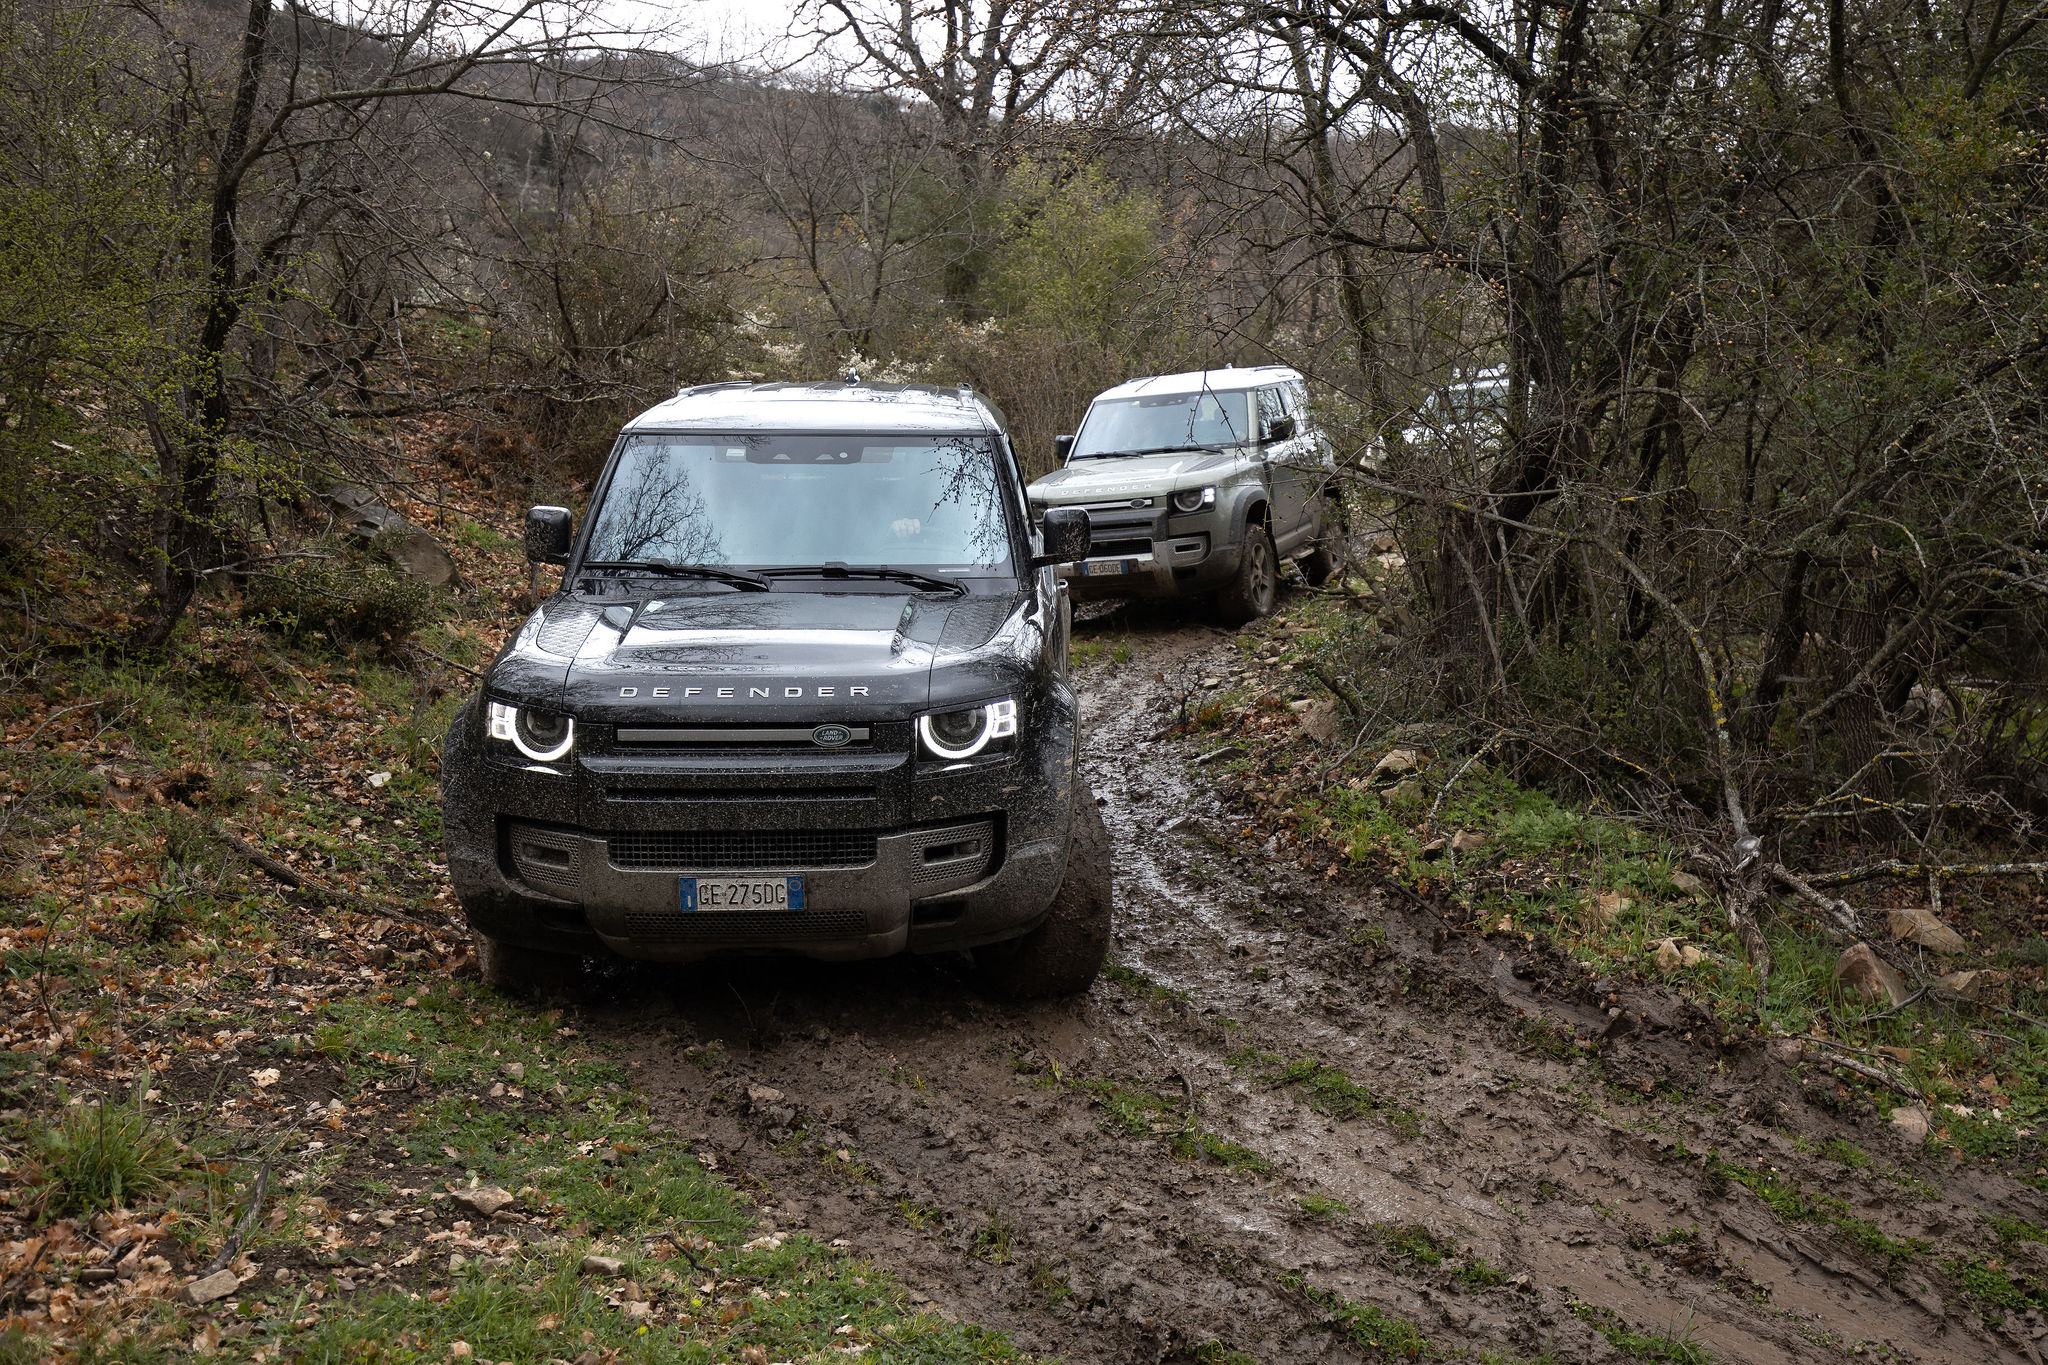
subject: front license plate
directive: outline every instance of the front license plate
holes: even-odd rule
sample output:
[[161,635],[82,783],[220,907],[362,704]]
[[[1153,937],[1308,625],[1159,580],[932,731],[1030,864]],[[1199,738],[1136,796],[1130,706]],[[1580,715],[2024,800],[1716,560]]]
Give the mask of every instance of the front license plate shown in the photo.
[[1114,561],[1088,561],[1083,564],[1084,576],[1122,575],[1133,571],[1134,565],[1133,561],[1118,560]]
[[681,908],[684,912],[735,910],[802,910],[805,903],[804,879],[801,875],[768,877],[684,877],[680,879]]

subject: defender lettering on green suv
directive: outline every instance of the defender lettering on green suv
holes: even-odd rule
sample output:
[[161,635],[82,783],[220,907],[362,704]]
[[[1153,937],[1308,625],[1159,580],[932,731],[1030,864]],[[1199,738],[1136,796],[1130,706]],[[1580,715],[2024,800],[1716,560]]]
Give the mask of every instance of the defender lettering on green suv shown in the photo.
[[1326,492],[1334,462],[1330,444],[1311,419],[1303,376],[1289,367],[1223,369],[1135,379],[1095,397],[1076,435],[1055,442],[1064,467],[1029,486],[1034,518],[1056,507],[1084,508],[1093,534],[1087,559],[1061,569],[1073,598],[1210,596],[1232,624],[1263,617],[1275,607],[1281,561],[1295,559],[1310,584],[1320,584],[1336,571],[1341,540],[1335,505]]

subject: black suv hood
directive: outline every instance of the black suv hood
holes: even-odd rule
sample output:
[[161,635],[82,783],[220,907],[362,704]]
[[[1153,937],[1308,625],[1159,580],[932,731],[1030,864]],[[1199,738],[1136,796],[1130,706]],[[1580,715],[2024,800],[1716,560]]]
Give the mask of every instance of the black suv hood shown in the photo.
[[1002,648],[1001,638],[1030,601],[1022,594],[951,596],[860,592],[832,593],[779,590],[771,592],[688,592],[622,604],[572,597],[553,598],[529,619],[490,674],[490,691],[515,700],[558,706],[587,721],[737,722],[794,718],[898,718],[951,698],[1001,688],[1019,673],[1001,665],[1017,651]]

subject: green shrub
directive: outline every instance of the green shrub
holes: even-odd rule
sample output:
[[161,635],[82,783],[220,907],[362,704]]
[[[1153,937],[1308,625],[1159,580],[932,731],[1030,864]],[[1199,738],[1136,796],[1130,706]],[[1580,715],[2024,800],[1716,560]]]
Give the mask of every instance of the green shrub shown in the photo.
[[37,1137],[34,1147],[40,1211],[46,1217],[90,1215],[103,1209],[118,1207],[162,1189],[172,1181],[183,1165],[177,1141],[137,1104],[113,1105],[69,1105],[54,1126]]
[[345,558],[333,558],[290,563],[251,578],[245,597],[244,615],[294,640],[319,632],[337,640],[400,640],[410,636],[436,616],[435,592],[428,584],[388,566]]

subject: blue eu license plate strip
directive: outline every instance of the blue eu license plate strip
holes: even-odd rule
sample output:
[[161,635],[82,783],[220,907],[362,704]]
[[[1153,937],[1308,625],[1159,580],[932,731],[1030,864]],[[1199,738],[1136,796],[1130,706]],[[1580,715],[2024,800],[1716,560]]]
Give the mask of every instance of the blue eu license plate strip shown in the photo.
[[1103,576],[1122,575],[1132,571],[1135,567],[1135,561],[1115,560],[1117,561],[1090,561],[1083,564],[1083,576]]
[[795,875],[770,877],[680,877],[680,907],[684,912],[745,910],[801,910],[805,908],[804,876]]

